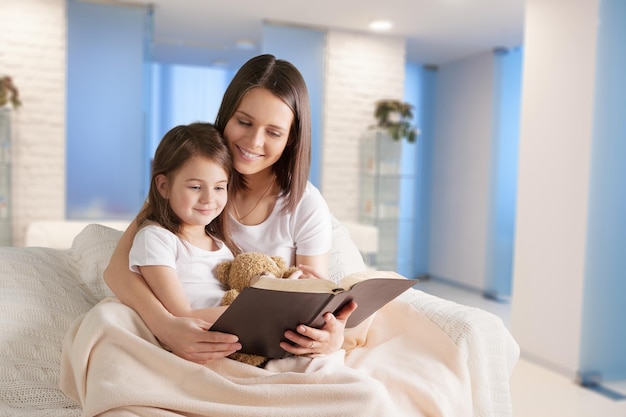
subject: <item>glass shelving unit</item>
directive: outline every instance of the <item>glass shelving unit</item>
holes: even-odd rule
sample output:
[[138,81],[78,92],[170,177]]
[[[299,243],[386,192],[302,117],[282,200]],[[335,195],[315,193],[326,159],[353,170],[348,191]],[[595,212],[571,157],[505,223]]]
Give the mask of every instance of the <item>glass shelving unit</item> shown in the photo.
[[412,279],[413,273],[413,260],[415,247],[414,216],[416,181],[415,161],[403,155],[404,141],[395,141],[382,130],[369,130],[362,136],[360,146],[360,171],[359,222],[376,226],[378,230],[378,252],[376,258],[376,268],[380,270],[393,270]]

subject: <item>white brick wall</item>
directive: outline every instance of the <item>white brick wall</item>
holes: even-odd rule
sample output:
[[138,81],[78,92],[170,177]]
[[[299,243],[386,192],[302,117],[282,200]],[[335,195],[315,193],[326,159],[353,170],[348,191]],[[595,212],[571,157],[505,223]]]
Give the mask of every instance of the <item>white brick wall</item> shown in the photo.
[[324,105],[322,191],[334,215],[343,220],[358,220],[359,148],[359,140],[368,127],[375,123],[374,112],[376,100],[385,98],[402,99],[404,88],[405,54],[405,40],[400,38],[369,35],[330,30],[327,34],[327,61]]
[[62,219],[65,215],[65,120],[66,62],[66,0],[3,0],[0,5],[0,75],[11,75],[19,90],[23,106],[13,114],[13,147],[12,151],[13,165],[13,193],[11,205],[14,217],[13,242],[17,247],[22,245],[26,225],[33,219]]

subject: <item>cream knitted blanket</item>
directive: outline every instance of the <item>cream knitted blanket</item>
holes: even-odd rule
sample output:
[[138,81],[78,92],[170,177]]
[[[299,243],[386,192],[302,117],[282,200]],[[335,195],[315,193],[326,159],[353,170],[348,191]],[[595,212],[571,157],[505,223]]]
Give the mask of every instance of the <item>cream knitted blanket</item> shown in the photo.
[[440,328],[405,301],[397,300],[390,303],[376,314],[370,326],[347,337],[345,364],[331,361],[308,372],[295,372],[289,368],[309,358],[273,361],[272,370],[257,368],[227,359],[217,360],[207,366],[192,363],[162,349],[136,313],[110,297],[97,305],[71,327],[64,341],[61,369],[61,389],[83,406],[83,416],[227,416],[232,417],[305,416],[399,416],[460,417],[472,415],[472,394],[466,360],[460,350]]

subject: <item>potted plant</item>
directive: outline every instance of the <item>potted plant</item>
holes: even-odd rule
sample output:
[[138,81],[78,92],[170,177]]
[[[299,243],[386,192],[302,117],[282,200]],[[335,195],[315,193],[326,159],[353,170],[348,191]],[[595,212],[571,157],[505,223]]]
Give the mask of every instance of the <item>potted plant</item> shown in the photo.
[[10,103],[13,108],[18,108],[21,104],[19,97],[19,93],[17,88],[14,84],[10,76],[2,76],[0,79],[0,107],[4,106]]
[[413,117],[413,107],[411,104],[395,100],[386,99],[377,101],[374,115],[377,120],[377,126],[382,129],[386,130],[394,140],[398,140],[405,138],[411,143],[416,141],[419,134],[418,129],[411,124]]

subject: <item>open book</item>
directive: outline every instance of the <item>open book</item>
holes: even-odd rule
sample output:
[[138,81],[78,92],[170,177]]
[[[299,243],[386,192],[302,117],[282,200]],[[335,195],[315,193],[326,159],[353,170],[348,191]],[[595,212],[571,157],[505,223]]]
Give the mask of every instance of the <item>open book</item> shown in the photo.
[[350,328],[356,326],[390,301],[417,283],[417,280],[408,279],[394,272],[388,271],[366,271],[348,275],[338,284],[328,280],[318,279],[282,279],[262,276],[253,286],[243,289],[234,301],[211,327],[211,331],[218,331],[237,335],[242,346],[241,353],[249,353],[274,358],[283,358],[291,355],[278,346],[284,339],[284,332],[289,329],[294,331],[299,324],[304,324],[318,329],[324,325],[323,315],[328,312],[336,314],[340,309],[352,300],[357,301],[358,307],[348,319],[346,327]]

